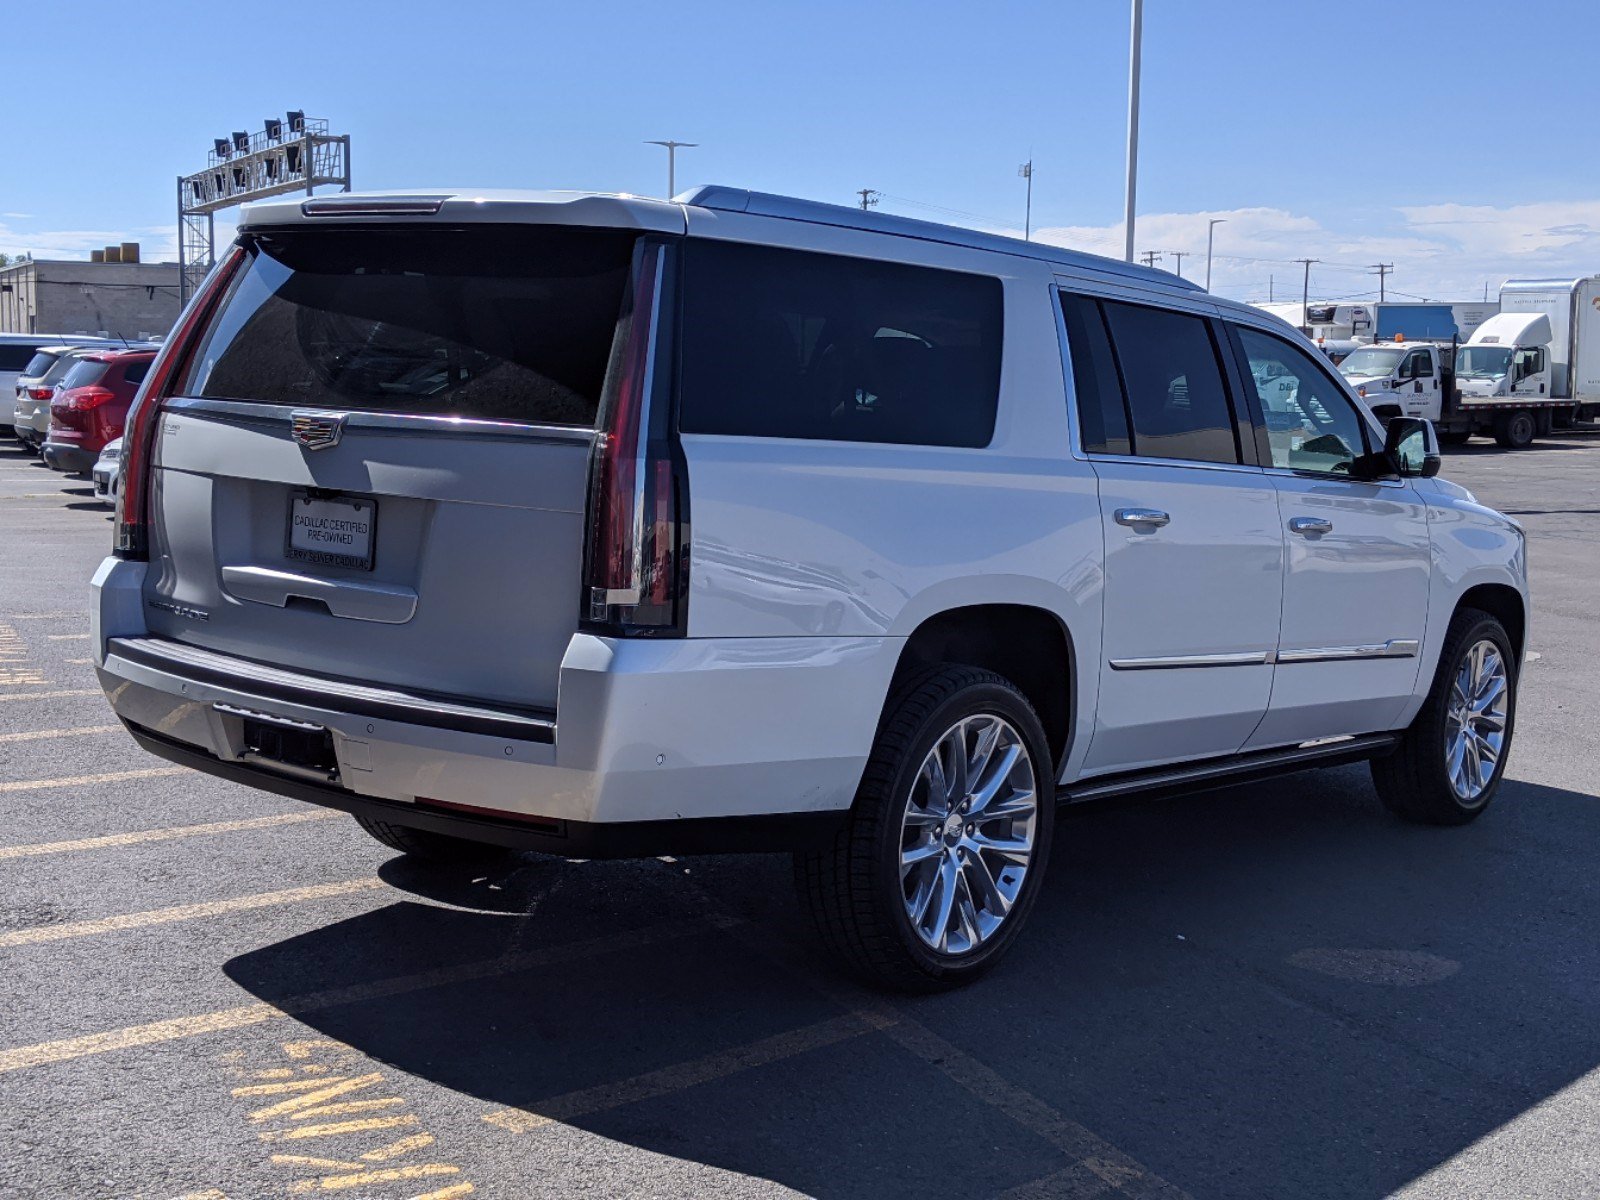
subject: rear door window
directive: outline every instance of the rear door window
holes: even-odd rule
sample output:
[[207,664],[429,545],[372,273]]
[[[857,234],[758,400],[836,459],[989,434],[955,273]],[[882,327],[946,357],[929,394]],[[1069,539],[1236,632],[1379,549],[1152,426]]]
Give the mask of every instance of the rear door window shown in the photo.
[[697,239],[685,243],[680,428],[690,433],[972,447],[986,446],[992,438],[998,401],[1002,337],[1002,288],[994,277],[815,253]]
[[1200,316],[1107,300],[1101,304],[1110,333],[1132,428],[1133,454],[1143,457],[1232,464],[1241,462],[1236,423],[1225,387],[1218,352],[1208,322]]
[[1128,418],[1116,365],[1100,304],[1091,297],[1062,293],[1061,300],[1068,335],[1072,376],[1079,416],[1082,447],[1085,452],[1121,455],[1133,454]]
[[629,231],[485,226],[468,229],[301,229],[246,237],[247,261],[206,336],[184,392],[193,396],[340,409],[357,409],[572,425],[593,425],[637,236]]

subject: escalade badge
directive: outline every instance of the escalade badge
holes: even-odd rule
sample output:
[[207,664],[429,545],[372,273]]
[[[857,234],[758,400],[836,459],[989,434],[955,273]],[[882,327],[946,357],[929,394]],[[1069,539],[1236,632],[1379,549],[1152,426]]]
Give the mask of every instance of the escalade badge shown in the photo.
[[294,440],[305,449],[312,450],[330,448],[337,445],[341,438],[347,415],[319,413],[296,412],[291,415],[291,433]]

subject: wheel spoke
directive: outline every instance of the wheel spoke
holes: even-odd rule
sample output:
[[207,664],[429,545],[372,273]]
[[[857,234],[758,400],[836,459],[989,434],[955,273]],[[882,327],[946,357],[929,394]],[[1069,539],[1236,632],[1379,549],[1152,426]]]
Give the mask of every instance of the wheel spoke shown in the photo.
[[939,758],[939,747],[935,746],[934,751],[928,755],[922,766],[920,774],[927,782],[930,802],[941,805],[947,802],[950,790],[943,766]]
[[1495,706],[1503,696],[1506,690],[1506,681],[1504,676],[1496,675],[1483,683],[1468,706],[1475,713],[1483,712]]
[[958,801],[964,797],[968,789],[968,767],[969,763],[966,745],[966,723],[962,722],[946,736],[945,741],[949,758],[947,773],[948,780],[947,797],[953,801]]
[[900,861],[903,877],[916,865],[936,856],[944,850],[943,840],[936,836],[931,842],[926,842],[903,848],[900,855]]
[[999,889],[984,857],[977,852],[968,855],[963,868],[969,892],[982,907],[997,917],[1002,917],[1010,910],[1011,902]]
[[1020,865],[1027,865],[1031,855],[1031,843],[1027,839],[1019,837],[993,837],[980,830],[976,830],[965,839],[969,845],[980,851],[992,852]]
[[979,815],[980,822],[986,823],[1010,817],[1028,815],[1034,811],[1036,802],[1034,791],[1013,791],[1003,800],[997,801],[985,807]]
[[1011,773],[1022,754],[1022,747],[1018,744],[1013,744],[1000,753],[997,759],[985,764],[986,768],[973,787],[974,801],[972,813],[977,814],[986,813],[990,805],[996,798],[1004,784],[1009,780]]
[[925,931],[930,935],[934,948],[943,951],[947,943],[950,920],[956,896],[958,880],[958,870],[952,855],[947,854],[940,862],[937,877],[937,895],[931,906],[932,919],[925,927]]

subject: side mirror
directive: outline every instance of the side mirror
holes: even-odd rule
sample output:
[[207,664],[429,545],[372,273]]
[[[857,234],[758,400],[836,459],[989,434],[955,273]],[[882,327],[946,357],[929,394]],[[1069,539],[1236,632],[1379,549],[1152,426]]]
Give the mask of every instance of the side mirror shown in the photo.
[[1430,478],[1437,475],[1443,463],[1435,430],[1430,421],[1413,417],[1395,417],[1387,424],[1384,453],[1395,472],[1404,477]]

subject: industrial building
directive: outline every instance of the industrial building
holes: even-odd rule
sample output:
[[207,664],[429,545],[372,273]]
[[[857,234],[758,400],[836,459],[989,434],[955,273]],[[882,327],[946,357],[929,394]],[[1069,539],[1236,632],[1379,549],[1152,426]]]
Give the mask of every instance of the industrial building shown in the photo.
[[0,332],[33,333],[82,333],[134,339],[167,333],[180,312],[178,263],[147,263],[140,260],[139,244],[130,242],[91,252],[90,260],[26,260],[0,268]]

